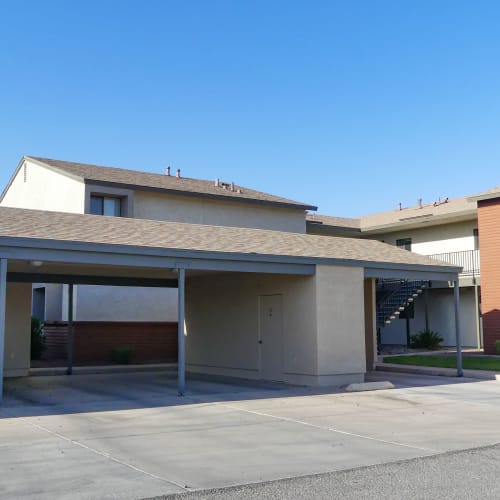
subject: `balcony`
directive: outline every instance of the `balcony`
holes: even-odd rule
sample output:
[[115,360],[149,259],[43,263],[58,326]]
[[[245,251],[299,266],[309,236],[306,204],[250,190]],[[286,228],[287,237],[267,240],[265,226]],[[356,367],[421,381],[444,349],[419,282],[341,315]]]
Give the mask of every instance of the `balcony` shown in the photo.
[[448,263],[453,265],[462,267],[463,269],[459,277],[480,277],[480,257],[479,250],[467,250],[465,251],[461,251],[444,253],[428,255],[428,257]]

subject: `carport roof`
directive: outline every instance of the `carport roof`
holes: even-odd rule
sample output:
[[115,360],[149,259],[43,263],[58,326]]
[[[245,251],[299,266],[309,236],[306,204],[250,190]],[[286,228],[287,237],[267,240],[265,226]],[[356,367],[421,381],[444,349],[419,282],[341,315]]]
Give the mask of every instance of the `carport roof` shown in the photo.
[[380,262],[388,267],[395,266],[405,269],[415,269],[448,273],[457,273],[461,268],[444,265],[426,257],[373,240],[321,236],[248,228],[203,225],[149,220],[42,211],[4,207],[0,207],[0,249],[10,246],[21,246],[26,242],[37,243],[38,247],[63,245],[66,250],[76,248],[80,250],[97,246],[111,250],[115,248],[127,249],[127,253],[142,254],[154,249],[162,256],[181,256],[186,252],[204,258],[227,256],[240,256],[256,261],[282,261],[313,264],[322,262],[364,266]]

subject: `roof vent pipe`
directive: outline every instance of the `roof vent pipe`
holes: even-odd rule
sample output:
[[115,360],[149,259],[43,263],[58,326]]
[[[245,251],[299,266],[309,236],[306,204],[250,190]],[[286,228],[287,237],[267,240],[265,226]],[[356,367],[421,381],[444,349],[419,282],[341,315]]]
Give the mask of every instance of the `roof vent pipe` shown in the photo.
[[168,167],[167,165],[166,171],[166,175],[169,176],[171,175],[170,171],[171,169],[170,164]]
[[215,181],[214,185],[216,186],[214,187],[220,187],[220,181],[218,177]]
[[176,177],[179,178],[181,177],[181,171],[182,170],[178,169],[176,171]]
[[422,202],[422,198],[419,198],[418,201],[418,206],[420,209],[423,208]]

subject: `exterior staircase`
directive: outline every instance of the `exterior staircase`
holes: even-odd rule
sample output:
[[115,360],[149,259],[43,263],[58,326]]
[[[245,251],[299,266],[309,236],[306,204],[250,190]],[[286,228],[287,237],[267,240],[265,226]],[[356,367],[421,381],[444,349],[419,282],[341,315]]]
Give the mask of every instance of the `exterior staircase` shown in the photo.
[[377,327],[382,328],[386,326],[399,317],[400,314],[422,293],[425,288],[429,286],[429,282],[420,280],[388,279],[377,279],[376,288],[376,315]]

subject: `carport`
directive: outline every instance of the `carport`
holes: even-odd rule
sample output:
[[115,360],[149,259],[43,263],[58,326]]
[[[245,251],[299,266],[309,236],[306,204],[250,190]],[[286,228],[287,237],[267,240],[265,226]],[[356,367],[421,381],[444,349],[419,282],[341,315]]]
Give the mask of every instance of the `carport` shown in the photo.
[[[363,380],[370,353],[370,339],[374,326],[370,319],[374,297],[369,285],[375,276],[386,275],[421,279],[458,280],[459,268],[448,266],[376,241],[326,237],[254,229],[198,225],[145,220],[39,211],[0,207],[0,382],[4,375],[24,375],[23,361],[29,354],[29,305],[32,282],[59,282],[73,284],[107,284],[127,286],[178,286],[178,393],[185,394],[186,352],[190,370],[206,373],[275,380],[303,385],[336,385]],[[279,364],[281,373],[273,373],[273,363]],[[457,321],[457,346],[459,346],[459,326]],[[71,372],[71,350],[67,372]],[[455,300],[458,306],[458,286]]]

